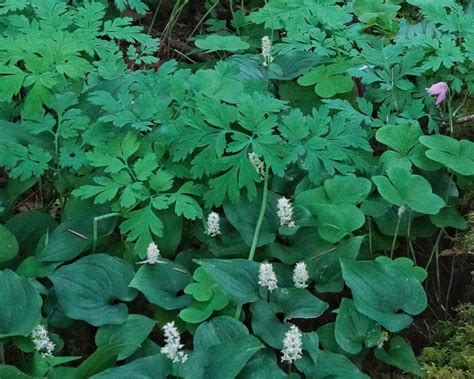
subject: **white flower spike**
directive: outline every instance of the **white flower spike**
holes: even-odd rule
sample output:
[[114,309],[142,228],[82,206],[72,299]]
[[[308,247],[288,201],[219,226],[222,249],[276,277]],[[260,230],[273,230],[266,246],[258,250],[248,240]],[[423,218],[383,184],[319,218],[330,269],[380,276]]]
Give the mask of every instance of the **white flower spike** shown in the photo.
[[307,288],[308,286],[307,281],[309,280],[309,276],[306,265],[304,262],[298,262],[295,267],[293,273],[293,281],[296,288]]
[[216,236],[221,234],[220,225],[220,218],[219,214],[215,212],[211,212],[208,216],[207,221],[207,227],[206,234],[210,235],[212,237],[216,237]]
[[36,350],[40,353],[42,357],[51,357],[55,348],[55,344],[50,340],[48,332],[44,326],[40,324],[33,329],[31,337]]
[[270,39],[268,36],[264,36],[261,41],[262,42],[261,47],[262,51],[262,55],[264,59],[263,64],[264,67],[268,67],[273,61],[272,52],[272,44]]
[[290,228],[296,227],[295,226],[295,222],[293,219],[293,207],[289,199],[283,197],[278,200],[277,207],[278,211],[277,214],[280,220],[280,225],[282,226],[286,226]]
[[254,152],[248,154],[248,156],[249,160],[257,173],[259,175],[260,179],[264,179],[265,177],[265,166],[264,162],[258,157],[258,155]]
[[277,278],[272,266],[272,264],[267,262],[262,262],[264,263],[260,263],[259,270],[259,277],[258,284],[263,287],[266,287],[270,292],[278,288],[277,282]]
[[166,343],[164,347],[161,348],[161,353],[165,355],[175,363],[184,363],[188,359],[188,355],[183,352],[182,349],[184,346],[180,340],[180,335],[173,320],[173,322],[168,322],[163,328]]
[[159,258],[161,257],[159,248],[158,247],[154,242],[151,242],[148,247],[147,250],[147,259],[144,261],[138,262],[138,264],[154,264],[159,263]]
[[302,358],[302,334],[298,327],[292,324],[289,331],[285,335],[283,342],[284,346],[282,353],[281,361],[291,364],[295,361]]

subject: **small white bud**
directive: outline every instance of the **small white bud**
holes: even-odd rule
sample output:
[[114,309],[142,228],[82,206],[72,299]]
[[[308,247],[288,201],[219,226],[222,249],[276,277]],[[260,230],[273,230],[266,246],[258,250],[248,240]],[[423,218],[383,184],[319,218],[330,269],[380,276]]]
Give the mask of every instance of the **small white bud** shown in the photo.
[[278,200],[278,204],[277,205],[278,211],[277,213],[280,220],[280,225],[282,226],[286,226],[290,228],[295,227],[295,223],[293,219],[293,207],[289,199],[283,197]]
[[261,179],[265,179],[265,166],[264,162],[258,157],[258,155],[254,152],[248,154],[248,157],[252,165]]
[[309,280],[309,276],[307,270],[306,264],[303,262],[298,262],[295,267],[293,273],[293,278],[294,284],[296,288],[307,288],[308,286],[307,281]]
[[37,325],[32,331],[32,341],[34,345],[36,350],[44,357],[51,357],[55,348],[55,344],[51,340],[49,337],[49,333],[43,325]]
[[398,218],[401,218],[406,211],[406,206],[404,205],[400,207],[399,208],[397,212]]
[[261,41],[262,42],[261,47],[262,51],[262,55],[264,59],[263,64],[263,66],[267,67],[273,62],[272,51],[272,44],[270,39],[268,36],[264,36]]
[[165,355],[175,363],[184,363],[188,359],[188,355],[183,352],[182,349],[184,346],[180,340],[180,335],[173,320],[173,322],[168,322],[163,328],[164,333],[165,337],[165,346],[161,348],[161,353]]
[[216,237],[216,236],[221,234],[220,225],[220,218],[219,214],[215,212],[211,212],[208,216],[207,221],[207,227],[206,234],[210,235],[212,237]]
[[144,261],[138,262],[138,264],[155,264],[159,262],[159,258],[161,257],[159,248],[157,246],[154,242],[151,242],[148,247],[147,250],[147,259]]
[[287,362],[291,364],[295,361],[302,358],[302,334],[298,327],[292,324],[289,331],[285,335],[283,342],[284,346],[282,353],[281,362]]
[[266,287],[270,292],[277,288],[278,288],[277,282],[277,278],[272,266],[272,264],[267,262],[264,262],[260,264],[259,269],[259,277],[258,284],[263,287]]
[[383,347],[385,342],[387,342],[389,339],[389,335],[387,331],[383,330],[379,339],[377,343],[377,348],[379,348],[379,349]]

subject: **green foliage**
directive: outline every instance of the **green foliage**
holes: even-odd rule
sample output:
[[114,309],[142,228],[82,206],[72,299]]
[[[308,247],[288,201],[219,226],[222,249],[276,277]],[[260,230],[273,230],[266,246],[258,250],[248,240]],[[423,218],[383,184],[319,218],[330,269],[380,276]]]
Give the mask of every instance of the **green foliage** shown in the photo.
[[[374,359],[415,376],[423,376],[409,341],[399,336],[429,304],[423,282],[439,268],[439,247],[450,243],[439,238],[468,226],[459,205],[474,181],[473,142],[455,137],[473,90],[474,18],[471,7],[455,1],[390,0],[339,2],[335,0],[270,0],[263,2],[204,2],[207,34],[191,39],[197,47],[184,61],[165,60],[155,64],[172,49],[159,49],[159,42],[143,32],[139,24],[154,32],[162,23],[148,24],[157,4],[140,0],[99,1],[33,0],[3,0],[0,5],[0,159],[2,186],[0,190],[0,284],[5,300],[0,311],[0,346],[7,355],[6,365],[0,367],[0,377],[102,378],[143,377],[216,378],[282,378],[290,367],[290,378],[366,378],[364,359]],[[467,326],[445,329],[451,334],[421,355],[425,371],[461,377],[472,369],[467,338],[472,332]],[[55,346],[52,358],[34,350],[31,333],[39,323],[46,327]],[[294,362],[283,359],[292,325],[297,325],[301,345]],[[187,1],[177,2],[163,36],[168,47],[174,44],[172,25]],[[448,91],[436,100],[425,89],[444,81]],[[259,52],[264,35],[272,42],[264,58]],[[9,351],[21,350],[24,358],[13,363]],[[74,347],[76,332],[86,340]],[[121,17],[121,11],[147,17]],[[265,278],[263,267],[274,270]],[[183,354],[173,357],[173,346]]]

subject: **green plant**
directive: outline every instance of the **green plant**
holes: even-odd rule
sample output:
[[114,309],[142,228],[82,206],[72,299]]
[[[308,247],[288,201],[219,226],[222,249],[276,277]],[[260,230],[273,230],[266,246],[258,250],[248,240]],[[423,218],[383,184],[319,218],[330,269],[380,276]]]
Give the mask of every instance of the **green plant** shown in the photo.
[[[171,60],[157,64],[158,43],[127,18],[116,17],[100,1],[28,0],[0,3],[0,142],[0,166],[4,170],[5,188],[1,188],[0,277],[7,301],[0,311],[1,377],[111,378],[138,375],[158,377],[209,378],[288,377],[329,378],[365,378],[362,361],[373,359],[416,376],[424,375],[408,340],[401,335],[428,306],[428,295],[433,292],[440,306],[448,303],[453,280],[444,280],[439,260],[441,237],[455,229],[465,229],[468,225],[459,210],[460,192],[472,188],[472,141],[455,139],[460,114],[474,86],[471,68],[471,11],[452,1],[310,1],[268,0],[265,4],[228,2],[230,23],[214,19],[207,22],[209,35],[196,37],[195,46],[210,59],[223,52],[220,60],[190,65]],[[168,39],[188,1],[176,2],[161,37]],[[147,11],[142,1],[115,1],[118,10]],[[83,347],[74,349],[72,332],[77,328],[87,337]],[[209,4],[206,16],[222,12],[228,4]],[[20,350],[26,359],[14,361]]]

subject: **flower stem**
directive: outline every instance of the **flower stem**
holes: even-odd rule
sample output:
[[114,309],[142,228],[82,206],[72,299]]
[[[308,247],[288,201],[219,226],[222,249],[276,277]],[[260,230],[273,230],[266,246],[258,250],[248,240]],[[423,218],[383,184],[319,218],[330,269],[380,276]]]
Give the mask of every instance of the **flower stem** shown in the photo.
[[390,258],[393,259],[394,251],[395,246],[398,233],[402,216],[401,214],[398,218],[397,224],[396,227],[395,232],[392,243],[391,249]]
[[[260,212],[255,229],[252,243],[250,251],[248,258],[249,261],[253,261],[257,245],[261,227],[263,223],[266,207],[268,195],[268,187],[269,169],[268,164],[265,170],[264,185]],[[238,321],[240,319],[240,315],[243,307],[239,304],[236,310],[235,317]]]
[[251,248],[249,255],[248,260],[253,261],[254,257],[257,246],[259,236],[261,227],[262,226],[266,209],[268,194],[268,183],[269,169],[267,165],[265,172],[264,185],[263,191],[262,202],[259,217],[257,221],[257,224],[255,229],[252,243]]

